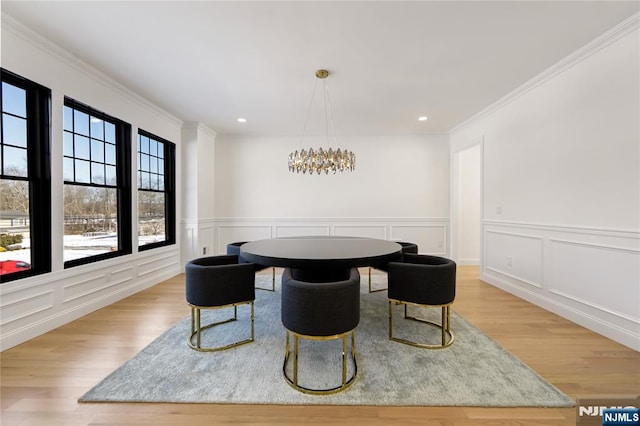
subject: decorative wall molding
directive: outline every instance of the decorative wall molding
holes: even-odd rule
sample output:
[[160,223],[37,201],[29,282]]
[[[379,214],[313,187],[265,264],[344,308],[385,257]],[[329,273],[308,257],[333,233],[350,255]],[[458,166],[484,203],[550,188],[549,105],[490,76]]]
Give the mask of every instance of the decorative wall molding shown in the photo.
[[208,134],[210,136],[214,138],[215,138],[217,134],[216,131],[215,131],[204,124],[200,122],[192,121],[185,121],[187,122],[182,122],[182,128],[185,129],[194,130],[196,131],[201,130]]
[[[7,302],[3,300],[3,314],[0,320],[0,326],[4,327],[15,321],[19,321],[54,307],[53,298],[53,291],[44,289],[41,291],[30,294]],[[28,304],[33,307],[25,308]],[[8,315],[4,313],[8,311]]]
[[[542,282],[543,278],[543,264],[544,252],[543,237],[539,235],[534,235],[517,232],[512,232],[501,230],[489,230],[485,230],[485,235],[483,239],[485,246],[485,269],[498,273],[517,281],[539,289],[543,288]],[[506,253],[504,248],[496,248],[494,239],[491,238],[492,235],[501,236],[511,240]],[[494,256],[494,251],[500,252]]]
[[487,107],[456,126],[449,131],[450,134],[476,121],[488,116],[496,111],[509,104],[566,71],[635,30],[640,26],[640,13],[636,13],[600,36],[558,62]]
[[390,222],[399,223],[415,223],[419,224],[426,223],[434,223],[449,222],[449,217],[221,217],[213,219],[206,219],[218,223],[218,224],[227,222],[234,223],[250,222],[251,223],[312,223],[316,222],[343,223],[386,223]]
[[548,240],[553,243],[557,243],[594,248],[601,248],[601,249],[617,251],[632,253],[636,254],[640,254],[640,248],[623,247],[606,244],[602,244],[594,243],[572,240],[556,238],[549,238]]
[[606,227],[581,226],[575,225],[530,222],[512,221],[484,220],[483,224],[504,227],[514,227],[524,229],[530,229],[547,230],[570,233],[601,235],[608,235],[626,238],[636,239],[640,238],[640,229],[630,229]]
[[4,284],[0,288],[0,302],[2,334],[0,336],[0,352],[7,349],[138,292],[180,273],[179,248],[177,244],[139,253],[132,256],[124,256],[28,278]]
[[448,248],[449,218],[436,217],[432,218],[343,217],[317,217],[313,218],[220,218],[215,221],[215,245],[218,254],[224,253],[228,242],[243,241],[288,236],[313,235],[346,235],[393,240],[411,241],[417,243],[421,252],[436,255],[448,256]]
[[[480,277],[485,281],[636,350],[640,350],[640,306],[636,303],[640,298],[640,233],[634,230],[627,230],[495,221],[483,221],[483,266]],[[535,269],[517,268],[516,256],[527,256],[530,266],[539,264],[541,280],[531,280],[527,274]],[[502,259],[512,256],[514,260],[513,268],[505,267]],[[527,245],[526,241],[539,242],[539,250],[530,243],[528,251],[521,251]],[[502,236],[509,240],[495,239]]]

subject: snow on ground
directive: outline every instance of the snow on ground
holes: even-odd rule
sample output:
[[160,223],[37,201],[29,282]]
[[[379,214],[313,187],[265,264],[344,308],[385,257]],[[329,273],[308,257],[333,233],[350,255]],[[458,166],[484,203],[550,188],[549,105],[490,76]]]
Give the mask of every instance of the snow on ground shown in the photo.
[[[64,235],[64,261],[73,260],[104,253],[110,251],[117,246],[117,235],[115,234],[97,236],[69,235]],[[21,244],[23,249],[0,252],[0,260],[16,260],[31,263],[30,240],[26,237]],[[141,245],[164,240],[164,234],[157,236],[146,236],[140,237],[140,243]]]

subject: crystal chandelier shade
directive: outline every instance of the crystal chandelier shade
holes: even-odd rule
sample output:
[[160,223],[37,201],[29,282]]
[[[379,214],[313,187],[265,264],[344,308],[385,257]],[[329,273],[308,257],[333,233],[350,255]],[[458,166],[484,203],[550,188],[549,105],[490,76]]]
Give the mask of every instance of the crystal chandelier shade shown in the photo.
[[313,174],[314,172],[318,174],[331,172],[336,173],[336,172],[353,171],[355,168],[355,155],[352,151],[338,149],[336,152],[330,147],[327,151],[320,147],[317,151],[311,148],[307,151],[304,149],[289,154],[289,171],[300,173],[298,172]]
[[[314,174],[343,172],[355,170],[355,154],[351,151],[339,148],[336,150],[330,147],[327,149],[322,147],[315,150],[313,148],[296,150],[288,155],[288,167],[290,172]],[[323,81],[324,93],[324,101],[325,121],[327,125],[327,139],[329,142],[329,126],[330,126],[334,142],[336,141],[335,130],[330,105],[327,86],[325,78],[330,74],[327,70],[318,70],[315,75],[319,79]],[[304,134],[308,120],[311,107],[310,105],[305,122],[301,142],[304,140]],[[315,85],[311,100],[312,104],[315,91]]]

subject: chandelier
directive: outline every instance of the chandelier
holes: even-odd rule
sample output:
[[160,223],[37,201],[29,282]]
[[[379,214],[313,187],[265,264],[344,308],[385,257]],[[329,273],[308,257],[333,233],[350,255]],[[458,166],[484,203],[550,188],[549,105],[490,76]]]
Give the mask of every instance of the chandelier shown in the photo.
[[[328,149],[321,147],[315,150],[313,148],[297,150],[289,154],[288,161],[288,165],[289,171],[299,173],[320,174],[323,172],[327,175],[330,171],[334,173],[338,172],[353,171],[355,168],[355,154],[348,150],[328,148]],[[325,121],[327,133],[327,141],[329,142],[331,135],[335,144],[337,145],[326,80],[329,74],[328,70],[318,70],[315,74],[318,79],[322,80],[323,84]],[[312,94],[311,101],[305,121],[301,142],[304,140],[304,135],[315,92],[315,86]]]

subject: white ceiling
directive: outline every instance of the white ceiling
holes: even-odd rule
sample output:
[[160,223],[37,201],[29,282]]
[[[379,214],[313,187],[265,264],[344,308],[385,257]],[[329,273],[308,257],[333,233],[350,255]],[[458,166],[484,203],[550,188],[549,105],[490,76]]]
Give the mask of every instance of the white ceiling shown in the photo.
[[[269,135],[300,135],[310,101],[317,68],[326,68],[332,73],[327,80],[337,135],[444,133],[638,11],[639,1],[492,1],[167,1],[1,1],[2,13],[14,18],[182,120],[202,122],[219,133],[239,133]],[[428,115],[429,121],[417,122],[419,115]],[[237,117],[247,118],[247,124],[237,123]],[[315,101],[319,106],[321,98],[318,90]],[[306,134],[321,132],[310,127]]]

